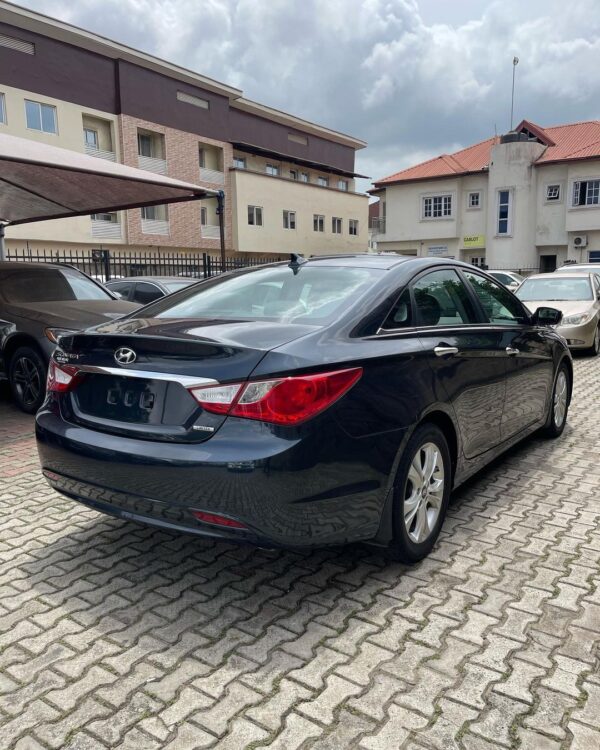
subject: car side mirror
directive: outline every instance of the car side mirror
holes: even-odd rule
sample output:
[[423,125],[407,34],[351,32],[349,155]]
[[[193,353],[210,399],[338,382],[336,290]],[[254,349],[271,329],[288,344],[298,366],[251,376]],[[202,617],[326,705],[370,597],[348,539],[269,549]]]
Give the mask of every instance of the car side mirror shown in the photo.
[[549,307],[539,307],[531,318],[534,325],[547,326],[554,326],[559,325],[562,319],[563,315],[561,311],[557,309]]

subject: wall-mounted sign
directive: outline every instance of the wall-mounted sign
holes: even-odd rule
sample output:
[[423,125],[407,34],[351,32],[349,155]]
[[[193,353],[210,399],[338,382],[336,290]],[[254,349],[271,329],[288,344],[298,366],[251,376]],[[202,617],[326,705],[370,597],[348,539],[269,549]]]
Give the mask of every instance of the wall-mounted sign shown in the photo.
[[485,248],[485,235],[472,235],[470,236],[464,236],[463,239],[463,244],[462,242],[464,248]]
[[428,256],[433,257],[446,256],[448,252],[448,245],[433,245],[428,247]]

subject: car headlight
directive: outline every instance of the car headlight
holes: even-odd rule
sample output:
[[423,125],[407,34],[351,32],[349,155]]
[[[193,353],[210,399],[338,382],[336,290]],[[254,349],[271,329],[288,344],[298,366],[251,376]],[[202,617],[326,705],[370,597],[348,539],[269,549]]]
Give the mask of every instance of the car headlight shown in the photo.
[[576,314],[568,316],[562,318],[560,325],[582,325],[587,323],[591,321],[595,314],[595,311],[591,310],[584,313]]
[[50,341],[54,344],[58,344],[60,336],[72,334],[77,332],[76,330],[60,328],[45,328],[44,332],[49,341]]

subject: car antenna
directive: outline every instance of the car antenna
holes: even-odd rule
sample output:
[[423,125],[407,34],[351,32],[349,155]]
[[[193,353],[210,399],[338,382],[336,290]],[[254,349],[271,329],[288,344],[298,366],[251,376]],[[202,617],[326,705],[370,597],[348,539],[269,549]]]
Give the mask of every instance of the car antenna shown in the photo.
[[294,253],[290,253],[290,262],[288,265],[293,271],[294,275],[296,275],[301,267],[301,265],[309,261],[300,254]]

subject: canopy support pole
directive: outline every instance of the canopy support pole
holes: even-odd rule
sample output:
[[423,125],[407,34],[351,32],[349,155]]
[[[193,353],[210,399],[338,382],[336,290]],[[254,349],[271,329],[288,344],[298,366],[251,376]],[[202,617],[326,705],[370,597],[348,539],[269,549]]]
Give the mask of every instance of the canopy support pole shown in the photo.
[[224,273],[226,269],[225,233],[225,228],[224,221],[225,223],[224,204],[225,196],[224,191],[220,190],[217,197],[217,214],[219,217],[220,243],[221,272]]
[[5,233],[5,224],[2,222],[0,222],[0,261],[6,260]]

